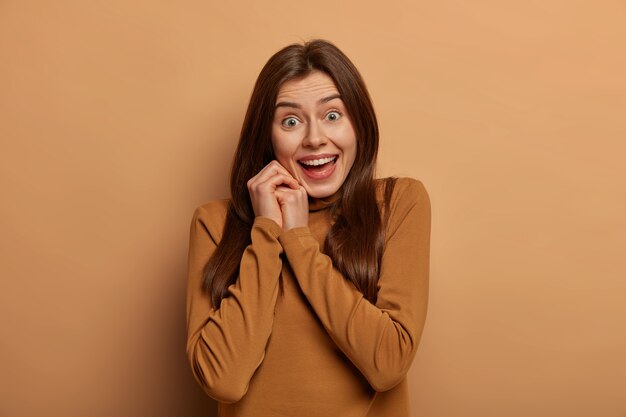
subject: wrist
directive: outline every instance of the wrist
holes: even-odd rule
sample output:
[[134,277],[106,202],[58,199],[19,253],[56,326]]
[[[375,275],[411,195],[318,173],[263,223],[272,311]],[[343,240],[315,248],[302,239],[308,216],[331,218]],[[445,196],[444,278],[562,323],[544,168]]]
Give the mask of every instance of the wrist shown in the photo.
[[276,237],[283,232],[283,228],[281,224],[277,222],[272,218],[264,216],[256,216],[254,220],[253,227],[258,227],[269,230],[274,237]]
[[308,216],[305,218],[292,221],[289,221],[289,219],[283,219],[283,230],[287,231],[292,229],[299,228],[308,227]]

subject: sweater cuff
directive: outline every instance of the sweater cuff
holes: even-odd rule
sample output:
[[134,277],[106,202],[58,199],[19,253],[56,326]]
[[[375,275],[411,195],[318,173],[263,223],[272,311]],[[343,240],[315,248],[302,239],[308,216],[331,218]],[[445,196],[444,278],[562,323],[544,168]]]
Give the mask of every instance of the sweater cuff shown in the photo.
[[255,217],[254,222],[252,228],[256,227],[266,232],[276,240],[283,232],[282,228],[273,220],[267,217],[258,216],[260,217]]
[[307,238],[311,238],[316,245],[317,243],[309,227],[296,227],[283,232],[277,237],[282,246],[286,249],[296,243],[301,246],[308,246],[304,245],[302,239],[306,240]]

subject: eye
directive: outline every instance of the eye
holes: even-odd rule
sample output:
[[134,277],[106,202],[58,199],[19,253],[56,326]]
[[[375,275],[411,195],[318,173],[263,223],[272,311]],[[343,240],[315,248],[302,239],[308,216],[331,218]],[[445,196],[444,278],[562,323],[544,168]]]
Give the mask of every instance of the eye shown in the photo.
[[331,111],[326,115],[326,119],[330,121],[335,121],[341,118],[341,114],[339,112],[335,111]]
[[289,117],[282,120],[282,125],[289,128],[294,127],[299,123],[298,119],[297,119],[294,117]]

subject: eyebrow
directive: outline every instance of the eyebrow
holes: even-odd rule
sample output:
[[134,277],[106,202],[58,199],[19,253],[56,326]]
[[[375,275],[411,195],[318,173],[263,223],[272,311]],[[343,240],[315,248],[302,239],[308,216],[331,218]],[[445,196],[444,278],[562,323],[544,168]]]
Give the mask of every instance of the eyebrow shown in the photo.
[[[298,103],[288,102],[280,102],[276,104],[275,108],[282,107],[287,107],[296,108],[300,109],[301,107]],[[341,99],[341,95],[339,94],[336,94],[323,98],[318,101],[319,104],[324,104],[332,100],[337,98]]]

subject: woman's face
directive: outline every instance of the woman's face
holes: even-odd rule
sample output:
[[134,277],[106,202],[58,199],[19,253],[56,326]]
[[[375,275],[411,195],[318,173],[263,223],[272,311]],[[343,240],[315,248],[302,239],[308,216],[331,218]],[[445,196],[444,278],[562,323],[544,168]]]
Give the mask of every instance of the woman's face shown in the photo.
[[281,87],[277,97],[272,129],[272,143],[276,160],[288,170],[300,183],[311,197],[320,198],[332,195],[341,187],[354,163],[357,147],[355,132],[343,102],[333,81],[326,73],[315,70],[306,76],[285,82]]

